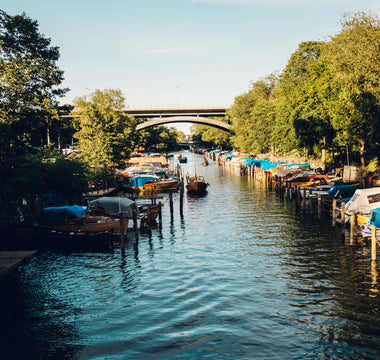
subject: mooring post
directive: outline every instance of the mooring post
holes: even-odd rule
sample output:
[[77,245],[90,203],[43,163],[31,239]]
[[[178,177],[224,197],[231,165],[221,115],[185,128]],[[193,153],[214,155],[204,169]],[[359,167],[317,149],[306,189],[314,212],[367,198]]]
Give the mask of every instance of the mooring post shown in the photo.
[[332,226],[335,227],[336,223],[336,211],[337,203],[337,199],[333,199],[332,208]]
[[171,221],[172,223],[174,219],[173,210],[173,197],[171,189],[169,192],[169,197],[170,213]]
[[121,248],[123,248],[125,247],[124,238],[124,213],[122,212],[121,211],[119,215],[120,221],[120,244]]
[[184,184],[183,179],[180,184],[180,213],[182,216],[183,212],[183,204],[184,188]]
[[344,228],[345,224],[345,202],[342,202],[341,205],[341,220],[342,228]]
[[158,205],[159,205],[158,211],[160,212],[158,212],[159,222],[159,227],[162,228],[162,204],[160,201]]
[[371,234],[371,259],[375,261],[376,261],[377,254],[376,249],[376,241],[377,243],[376,234],[376,226],[372,225]]
[[322,218],[321,217],[321,215],[322,201],[321,194],[317,194],[318,206],[317,204],[318,208],[318,219]]
[[135,232],[136,240],[138,237],[138,230],[137,217],[137,213],[135,208],[133,211],[133,228]]
[[353,213],[350,217],[350,245],[354,245],[354,230],[355,220],[354,215]]

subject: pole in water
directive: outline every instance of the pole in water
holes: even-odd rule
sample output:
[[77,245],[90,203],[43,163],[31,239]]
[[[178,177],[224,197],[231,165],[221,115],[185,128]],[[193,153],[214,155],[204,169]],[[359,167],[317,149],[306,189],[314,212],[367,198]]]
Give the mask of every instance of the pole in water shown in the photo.
[[376,244],[377,240],[376,237],[376,226],[372,225],[371,234],[371,259],[375,261],[377,256],[376,248]]
[[124,238],[124,213],[122,212],[121,211],[119,215],[120,219],[120,244],[121,248],[123,248],[125,247]]
[[169,191],[169,197],[170,213],[171,221],[172,223],[174,219],[173,214],[173,198],[172,191]]

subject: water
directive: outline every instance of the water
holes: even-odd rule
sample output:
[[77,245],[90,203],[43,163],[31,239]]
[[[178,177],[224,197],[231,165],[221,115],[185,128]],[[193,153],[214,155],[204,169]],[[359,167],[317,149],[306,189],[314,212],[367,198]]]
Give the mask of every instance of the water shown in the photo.
[[[371,264],[367,248],[354,248],[346,245],[339,232],[331,227],[329,216],[323,214],[321,219],[304,207],[285,201],[250,179],[229,173],[213,163],[206,168],[201,166],[201,156],[196,156],[197,170],[211,185],[206,196],[199,198],[185,196],[182,219],[178,212],[178,199],[176,194],[174,220],[171,225],[168,202],[164,200],[162,231],[153,230],[151,235],[140,236],[137,241],[132,233],[124,255],[119,249],[112,252],[41,253],[1,283],[0,354],[3,359],[380,359],[380,344],[378,267]],[[185,153],[189,160],[184,170],[193,173],[192,154]]]

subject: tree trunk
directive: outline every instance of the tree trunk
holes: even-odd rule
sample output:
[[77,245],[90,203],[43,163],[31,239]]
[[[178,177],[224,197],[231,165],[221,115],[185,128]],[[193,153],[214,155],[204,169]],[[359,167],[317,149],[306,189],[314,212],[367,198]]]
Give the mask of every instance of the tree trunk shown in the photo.
[[360,148],[360,159],[361,169],[364,170],[365,168],[364,151],[365,153],[365,141],[363,141],[365,140],[361,141]]
[[47,146],[51,145],[50,144],[50,135],[49,126],[47,126],[47,133],[46,131],[47,139]]

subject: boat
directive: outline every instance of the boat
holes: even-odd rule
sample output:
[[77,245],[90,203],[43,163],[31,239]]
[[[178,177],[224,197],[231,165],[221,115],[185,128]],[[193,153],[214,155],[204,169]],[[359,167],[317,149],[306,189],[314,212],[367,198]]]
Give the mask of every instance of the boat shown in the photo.
[[187,191],[191,193],[197,193],[201,194],[206,192],[207,188],[209,185],[205,180],[203,176],[198,175],[194,175],[196,176],[189,177],[186,186]]
[[187,157],[183,156],[181,156],[181,158],[179,160],[180,163],[187,163]]
[[203,166],[207,166],[209,164],[207,159],[204,157],[202,163]]
[[90,210],[93,215],[104,216],[108,216],[115,217],[119,218],[121,213],[123,214],[125,218],[129,218],[129,219],[133,218],[134,211],[137,211],[137,207],[136,202],[128,198],[122,197],[101,197],[90,201]]
[[380,238],[380,207],[372,210],[371,209],[370,215],[368,221],[360,226],[361,234],[363,238],[370,237],[372,236],[372,227],[375,226],[376,230],[376,238]]
[[[44,229],[69,232],[87,232],[91,233],[104,232],[112,232],[116,233],[120,232],[120,219],[109,216],[92,215],[88,209],[77,205],[73,205],[69,206],[64,206],[44,208],[38,218],[38,222],[35,226],[40,229]],[[124,218],[124,228],[127,229],[128,227],[129,218]]]
[[151,180],[146,182],[143,186],[141,190],[142,191],[144,192],[149,191],[159,191],[174,190],[178,190],[180,184],[180,180],[178,179],[154,179],[156,180]]
[[131,178],[128,185],[129,189],[136,192],[142,191],[144,190],[144,186],[147,182],[152,181],[160,180],[160,177],[155,175],[138,175]]
[[[345,214],[344,221],[348,222],[350,217],[352,214],[365,215],[359,218],[363,221],[367,220],[372,210],[380,207],[380,187],[373,187],[375,188],[356,189],[355,192],[351,198],[345,205]],[[337,208],[338,218],[342,216],[338,213],[341,209]],[[361,225],[359,222],[357,225]]]
[[187,181],[186,188],[189,193],[199,194],[203,194],[206,193],[207,188],[209,185],[205,180],[203,176],[199,175],[197,175],[196,169],[196,165],[194,153],[193,151],[193,155],[194,161],[193,159],[194,165],[194,176],[187,176]]

